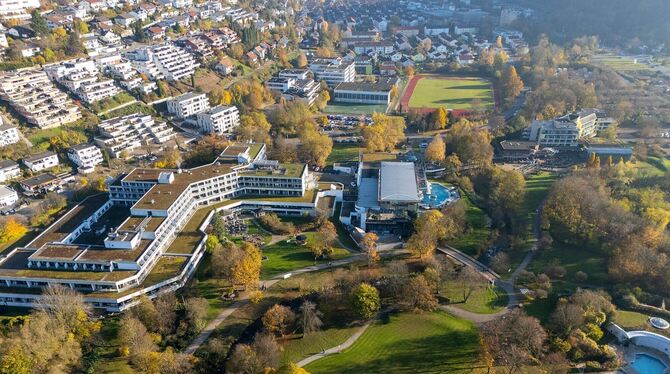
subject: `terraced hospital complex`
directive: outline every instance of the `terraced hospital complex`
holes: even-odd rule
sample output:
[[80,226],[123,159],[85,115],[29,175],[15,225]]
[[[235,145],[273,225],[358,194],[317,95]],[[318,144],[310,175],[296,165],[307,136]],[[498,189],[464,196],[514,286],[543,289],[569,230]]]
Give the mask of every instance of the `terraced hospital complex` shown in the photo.
[[304,164],[282,164],[265,158],[265,144],[235,144],[226,148],[213,164],[185,170],[137,169],[110,182],[109,193],[90,197],[72,209],[24,247],[18,248],[0,260],[0,305],[31,306],[40,298],[41,289],[50,284],[61,284],[81,292],[89,304],[110,311],[120,311],[132,306],[140,295],[154,296],[182,287],[196,268],[204,253],[205,229],[215,210],[230,214],[241,211],[272,211],[282,214],[306,215],[315,213],[318,208],[330,211],[336,202],[342,199],[342,186],[318,183]]

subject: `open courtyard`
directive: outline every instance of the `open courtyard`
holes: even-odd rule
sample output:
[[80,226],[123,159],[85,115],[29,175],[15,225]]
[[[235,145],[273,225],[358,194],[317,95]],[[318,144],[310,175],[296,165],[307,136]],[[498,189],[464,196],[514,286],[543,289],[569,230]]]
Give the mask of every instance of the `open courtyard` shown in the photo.
[[491,109],[495,104],[492,83],[484,79],[472,77],[451,77],[432,75],[417,75],[411,79],[407,86],[401,102],[402,107],[404,111],[411,109],[436,109],[440,107],[444,107],[448,110],[469,110],[478,107],[485,109]]

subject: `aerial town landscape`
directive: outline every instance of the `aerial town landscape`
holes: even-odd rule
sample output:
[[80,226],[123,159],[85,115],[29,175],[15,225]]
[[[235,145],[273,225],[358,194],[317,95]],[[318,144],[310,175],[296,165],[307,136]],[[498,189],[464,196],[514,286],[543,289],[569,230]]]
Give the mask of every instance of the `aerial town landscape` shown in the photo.
[[670,374],[670,369],[670,181],[670,1],[659,0],[0,0],[0,374],[61,373],[284,373],[581,373]]

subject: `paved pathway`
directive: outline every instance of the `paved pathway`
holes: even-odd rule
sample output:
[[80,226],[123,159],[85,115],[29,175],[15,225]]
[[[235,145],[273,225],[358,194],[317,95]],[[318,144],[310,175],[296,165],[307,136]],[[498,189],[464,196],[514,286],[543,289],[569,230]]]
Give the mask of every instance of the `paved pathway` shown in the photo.
[[[211,335],[219,324],[220,324],[233,313],[241,307],[245,305],[249,302],[249,294],[245,291],[236,302],[221,311],[194,339],[191,343],[183,352],[192,355]],[[361,260],[363,254],[353,256],[343,259],[333,261],[329,263],[323,263],[302,268],[286,273],[280,274],[268,280],[261,281],[259,285],[262,288],[268,288],[280,281],[288,277],[310,272],[322,270],[332,267],[337,267]]]
[[134,99],[130,101],[112,108],[97,113],[98,116],[101,116],[110,112],[120,109],[124,108],[133,104],[138,103],[138,102],[139,101]]
[[297,364],[298,367],[302,367],[307,365],[315,361],[332,354],[339,353],[348,348],[355,343],[358,339],[368,328],[373,322],[372,320],[361,327],[351,336],[343,343],[337,346],[327,349],[320,353],[315,354],[300,361]]

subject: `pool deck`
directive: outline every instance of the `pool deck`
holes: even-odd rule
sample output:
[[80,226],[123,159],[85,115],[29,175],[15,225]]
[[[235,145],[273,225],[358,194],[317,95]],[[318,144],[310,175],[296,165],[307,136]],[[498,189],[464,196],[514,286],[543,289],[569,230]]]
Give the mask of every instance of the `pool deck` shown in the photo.
[[[633,345],[635,344],[631,344],[626,347],[621,345],[615,345],[616,349],[622,352],[624,361],[630,363],[634,361],[637,354],[646,354],[655,358],[662,362],[666,368],[663,373],[670,374],[670,359],[664,353],[654,349]],[[619,371],[626,374],[649,374],[647,373],[641,373],[633,368],[630,364],[627,364],[620,368]]]
[[[438,209],[443,207],[451,203],[460,199],[460,195],[457,189],[449,186],[445,186],[444,184],[437,182],[430,182],[429,185],[438,185],[442,187],[449,195],[444,201],[438,204],[432,205],[433,201],[425,201],[426,197],[430,195],[423,195],[421,200],[418,205],[423,209]],[[431,187],[431,191],[432,189],[435,187]]]

